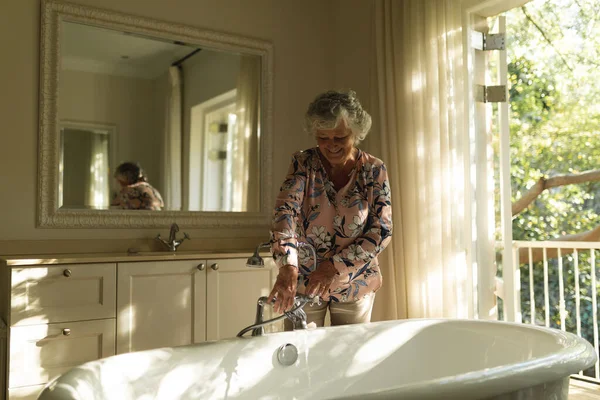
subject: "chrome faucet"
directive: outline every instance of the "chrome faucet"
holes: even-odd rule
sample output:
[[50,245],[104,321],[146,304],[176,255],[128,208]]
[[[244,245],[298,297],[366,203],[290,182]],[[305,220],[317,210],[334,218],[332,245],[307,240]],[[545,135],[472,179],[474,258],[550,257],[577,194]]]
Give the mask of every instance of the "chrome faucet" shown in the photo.
[[270,247],[271,243],[272,242],[263,242],[265,243],[261,243],[257,246],[253,255],[247,259],[246,266],[252,268],[264,268],[264,262],[263,258],[259,256],[259,250],[264,247]]
[[263,296],[258,299],[255,323],[245,328],[238,333],[236,337],[241,337],[247,332],[252,331],[252,336],[260,336],[264,335],[264,326],[278,321],[287,318],[292,322],[294,330],[303,329],[307,329],[306,314],[303,308],[307,303],[311,306],[315,304],[320,305],[322,300],[317,296],[314,297],[301,294],[297,294],[294,301],[294,305],[291,310],[286,312],[282,315],[263,322],[263,315],[264,305],[269,303],[267,297]]
[[177,249],[184,241],[186,239],[191,240],[187,233],[184,232],[184,237],[180,239],[176,239],[176,235],[179,230],[177,223],[173,223],[170,228],[170,232],[168,241],[162,239],[160,234],[157,235],[155,239],[159,241],[165,245],[171,252],[175,252]]
[[321,305],[321,299],[317,296],[311,296],[299,294],[295,296],[294,307],[289,311],[283,314],[292,322],[294,330],[305,329],[307,328],[307,317],[306,313],[303,308],[306,304],[310,303],[310,306],[315,305],[313,304]]
[[[264,334],[264,326],[287,317],[292,322],[294,330],[301,329],[306,329],[307,325],[306,321],[307,317],[303,308],[309,302],[311,306],[314,304],[321,304],[319,296],[313,297],[301,294],[297,294],[294,301],[294,305],[290,311],[284,312],[284,314],[271,320],[263,321],[263,317],[264,305],[269,303],[269,299],[264,296],[260,297],[257,302],[257,310],[254,324],[242,330],[237,336],[240,337],[252,329],[252,336],[260,336]],[[260,248],[270,246],[270,242],[265,242],[258,245],[253,255],[247,259],[246,267],[251,267],[264,268],[264,260],[260,257],[259,252]],[[311,250],[313,258],[313,268],[316,268],[317,262],[317,258],[315,249],[311,244],[304,242],[298,242],[298,247],[307,247]]]
[[[253,255],[247,259],[246,266],[252,268],[264,268],[264,261],[262,257],[260,257],[259,252],[260,248],[266,247],[270,247],[271,242],[265,242],[261,243],[257,246]],[[304,242],[298,242],[297,244],[299,248],[304,247],[308,247],[311,251],[313,258],[313,268],[316,268],[317,262],[317,258],[315,248],[311,244]]]

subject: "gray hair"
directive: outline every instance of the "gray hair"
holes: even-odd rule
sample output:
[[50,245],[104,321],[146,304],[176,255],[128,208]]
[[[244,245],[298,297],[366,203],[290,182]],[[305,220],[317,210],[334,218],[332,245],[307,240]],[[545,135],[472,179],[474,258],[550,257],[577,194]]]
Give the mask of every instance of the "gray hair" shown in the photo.
[[128,185],[131,185],[140,182],[147,182],[147,178],[142,168],[139,163],[133,162],[124,162],[117,167],[114,176],[116,178],[120,177],[124,178]]
[[311,102],[305,115],[304,128],[310,134],[315,135],[317,130],[322,129],[333,129],[338,126],[342,118],[351,130],[357,143],[365,139],[371,127],[372,122],[371,117],[362,107],[354,91],[349,90],[344,92],[340,91],[328,91],[317,96],[313,102]]

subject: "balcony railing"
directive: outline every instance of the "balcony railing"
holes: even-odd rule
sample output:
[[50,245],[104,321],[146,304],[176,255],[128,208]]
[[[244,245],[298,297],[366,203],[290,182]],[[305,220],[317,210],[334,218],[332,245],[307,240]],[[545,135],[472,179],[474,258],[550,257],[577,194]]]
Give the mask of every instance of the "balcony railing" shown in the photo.
[[[511,293],[507,293],[508,286],[498,277],[497,296],[503,299],[512,295],[519,308],[516,318],[517,322],[521,322],[550,327],[573,333],[584,338],[594,345],[596,351],[600,353],[598,322],[598,281],[596,260],[600,257],[600,242],[514,241],[512,251],[513,265],[518,265],[518,278]],[[598,361],[593,369],[582,371],[579,374],[600,383],[600,365]]]

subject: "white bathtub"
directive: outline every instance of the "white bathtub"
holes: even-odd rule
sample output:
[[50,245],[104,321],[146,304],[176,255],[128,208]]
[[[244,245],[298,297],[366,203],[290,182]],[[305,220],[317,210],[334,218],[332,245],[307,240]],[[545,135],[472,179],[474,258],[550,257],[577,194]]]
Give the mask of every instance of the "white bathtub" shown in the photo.
[[[537,327],[496,322],[456,320],[404,320],[271,334],[261,337],[248,337],[174,348],[167,348],[120,355],[85,364],[71,370],[50,383],[40,396],[39,400],[212,399],[305,399],[309,400],[332,399],[567,399],[569,375],[594,365],[597,355],[589,343],[571,334]],[[300,356],[292,366],[282,366],[276,354],[279,347],[288,343],[295,345]]]

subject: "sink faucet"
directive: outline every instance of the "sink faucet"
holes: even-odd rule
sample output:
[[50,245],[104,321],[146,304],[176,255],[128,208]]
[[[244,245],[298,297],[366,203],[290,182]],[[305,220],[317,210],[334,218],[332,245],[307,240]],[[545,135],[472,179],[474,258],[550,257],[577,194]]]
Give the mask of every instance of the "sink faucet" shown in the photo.
[[258,299],[255,323],[245,328],[237,334],[237,337],[241,337],[247,332],[252,331],[252,336],[262,336],[264,333],[264,326],[273,323],[282,319],[287,318],[292,322],[294,330],[303,329],[307,329],[306,314],[303,309],[306,304],[312,305],[315,304],[321,305],[321,299],[317,296],[313,297],[301,294],[297,294],[294,301],[294,305],[290,311],[284,312],[284,314],[266,321],[263,321],[263,315],[264,305],[269,303],[266,296],[263,296]]
[[168,241],[162,239],[160,234],[157,235],[155,239],[159,241],[165,245],[171,252],[175,252],[177,249],[183,242],[186,239],[191,240],[187,233],[184,232],[184,237],[180,239],[176,239],[176,235],[179,230],[178,224],[173,223],[170,228],[170,232]]

